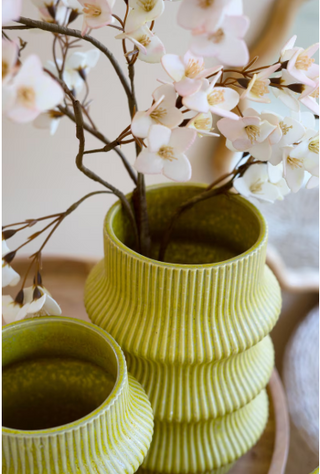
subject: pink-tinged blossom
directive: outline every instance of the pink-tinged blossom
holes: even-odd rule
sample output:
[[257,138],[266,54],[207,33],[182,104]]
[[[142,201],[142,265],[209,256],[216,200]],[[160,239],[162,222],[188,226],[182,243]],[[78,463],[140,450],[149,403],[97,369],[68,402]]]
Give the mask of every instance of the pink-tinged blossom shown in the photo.
[[290,189],[287,184],[283,176],[283,164],[282,162],[279,164],[275,166],[268,162],[267,165],[268,172],[269,182],[276,186],[279,194],[277,199],[279,200],[283,200],[285,196],[289,194],[290,193]]
[[22,0],[2,0],[2,25],[5,25],[12,21],[18,20],[21,15],[22,7]]
[[239,120],[239,116],[230,111],[236,107],[239,101],[239,96],[237,92],[230,88],[226,87],[214,87],[221,75],[220,72],[213,80],[210,84],[207,79],[203,79],[202,86],[199,91],[182,99],[183,104],[190,109],[199,112],[206,113],[210,111],[212,113],[223,117],[227,117],[235,120]]
[[249,60],[249,54],[247,45],[243,39],[249,27],[249,19],[244,16],[225,16],[223,21],[219,27],[212,32],[205,32],[205,34],[198,34],[193,36],[190,48],[193,52],[195,54],[203,56],[214,57],[220,62],[224,64],[239,67],[246,65]]
[[225,8],[230,4],[232,0],[183,0],[178,13],[177,21],[180,26],[186,29],[206,32],[214,31],[219,28],[223,20]]
[[283,117],[274,113],[268,112],[261,112],[261,119],[266,121],[277,128],[269,135],[268,139],[271,146],[271,155],[269,159],[269,162],[274,165],[278,165],[282,161],[283,155],[283,147],[289,146],[301,140],[305,133],[305,128],[300,122],[290,117]]
[[165,48],[161,40],[146,26],[142,26],[135,31],[128,33],[123,33],[116,36],[117,39],[128,39],[138,48],[139,52],[138,58],[143,61],[149,63],[159,63],[161,59],[165,53]]
[[[288,107],[295,112],[299,112],[300,108],[300,104],[298,100],[297,94],[289,89],[290,88],[285,87],[281,89],[276,87],[271,87],[272,91],[275,97],[284,103]],[[290,85],[296,83],[296,80],[289,74],[287,70],[283,69],[282,73],[280,85]]]
[[315,86],[305,86],[305,90],[303,92],[300,96],[298,100],[302,103],[314,113],[314,114],[319,115],[319,105],[317,101],[319,97],[319,77],[315,79],[314,78]]
[[319,44],[317,43],[309,47],[305,50],[302,48],[294,46],[297,36],[295,35],[288,41],[281,51],[280,61],[283,63],[287,63],[287,71],[295,80],[294,82],[301,83],[310,86],[314,86],[315,84],[312,77],[319,77],[319,65],[315,64],[312,57],[319,48]]
[[183,97],[190,95],[198,91],[202,85],[202,79],[218,72],[222,69],[222,66],[217,66],[207,69],[204,68],[204,61],[202,57],[196,56],[189,51],[182,57],[172,54],[167,54],[163,56],[161,62],[163,67],[171,78],[173,79],[175,88],[179,95]]
[[131,129],[134,136],[141,138],[145,138],[148,136],[151,126],[157,124],[161,124],[171,129],[179,126],[183,120],[183,115],[181,111],[176,108],[176,93],[172,84],[159,86],[153,93],[154,103],[150,109],[146,111],[137,112],[132,120]]
[[305,175],[305,170],[314,176],[319,177],[319,134],[315,134],[313,130],[306,131],[306,133],[304,138],[300,144],[296,146],[283,147],[283,160],[284,176],[291,191],[295,193],[299,191],[304,181]]
[[212,126],[213,120],[211,112],[207,112],[209,113],[200,113],[198,114],[189,121],[186,126],[195,129],[199,137],[208,136],[212,136],[219,137],[219,134],[215,133],[212,132],[213,128]]
[[248,109],[243,113],[243,117],[236,121],[226,118],[218,121],[217,126],[219,130],[227,139],[226,146],[233,151],[249,151],[252,156],[259,160],[266,161],[270,159],[271,155],[271,144],[267,139],[276,127],[266,120],[262,120],[259,114],[254,109]]
[[108,0],[79,0],[79,2],[83,8],[83,24],[81,33],[83,37],[87,33],[89,29],[97,29],[110,24],[113,23],[112,10],[113,5],[115,0],[109,3]]
[[9,40],[3,39],[2,42],[2,80],[3,84],[8,83],[17,69],[17,65],[19,48],[17,43]]
[[129,5],[132,9],[129,14],[126,21],[125,28],[126,33],[129,33],[135,31],[147,22],[153,21],[159,17],[164,11],[164,0],[129,0]]
[[148,137],[148,147],[144,149],[138,156],[134,165],[136,170],[144,174],[158,174],[162,173],[168,178],[180,182],[188,181],[191,177],[191,166],[187,157],[184,153],[193,143],[196,137],[196,131],[189,128],[181,127],[172,130],[162,125],[153,125],[150,130]]
[[268,87],[270,83],[270,78],[269,80],[270,75],[274,73],[280,67],[280,63],[273,65],[257,74],[254,74],[248,85],[246,89],[241,96],[241,99],[247,98],[248,99],[256,102],[267,103],[271,102],[269,98],[264,96],[270,92]]
[[267,166],[263,164],[253,164],[246,170],[243,176],[235,179],[233,183],[235,189],[242,195],[246,197],[251,197],[257,198],[264,201],[273,202],[279,198],[279,188],[274,184],[269,181],[269,178]]
[[62,89],[56,81],[50,77],[43,71],[40,59],[35,55],[31,55],[26,60],[8,87],[12,95],[9,107],[6,112],[7,116],[12,120],[19,123],[29,122],[35,119],[40,113],[53,108],[63,101],[64,94]]

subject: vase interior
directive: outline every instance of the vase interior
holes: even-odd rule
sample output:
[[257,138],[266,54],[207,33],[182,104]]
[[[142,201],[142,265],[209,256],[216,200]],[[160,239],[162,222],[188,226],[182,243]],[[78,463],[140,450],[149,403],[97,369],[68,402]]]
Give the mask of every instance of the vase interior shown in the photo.
[[[222,262],[236,257],[244,253],[253,247],[261,237],[263,221],[258,211],[247,201],[237,196],[219,195],[198,203],[182,214],[174,228],[170,242],[167,248],[165,261],[169,263],[184,264],[212,264]],[[161,239],[170,217],[177,207],[187,200],[200,193],[204,189],[198,186],[178,186],[161,186],[148,189],[147,196],[147,202],[152,243],[151,258],[157,260]],[[134,246],[133,235],[128,219],[123,213],[120,205],[115,205],[111,214],[111,227],[115,237],[132,250]]]
[[40,317],[29,325],[14,325],[3,334],[3,377],[2,381],[3,391],[2,396],[3,416],[2,423],[5,428],[25,431],[44,430],[66,425],[84,418],[105,402],[113,389],[117,378],[118,367],[117,358],[112,348],[102,336],[83,326],[74,324],[66,320],[61,324],[49,321],[44,322]]

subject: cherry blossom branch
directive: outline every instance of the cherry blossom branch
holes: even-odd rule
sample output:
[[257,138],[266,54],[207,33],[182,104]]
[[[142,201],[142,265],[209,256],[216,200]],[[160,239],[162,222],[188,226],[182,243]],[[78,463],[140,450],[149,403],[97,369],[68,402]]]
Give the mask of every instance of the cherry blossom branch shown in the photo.
[[65,35],[85,40],[93,45],[103,53],[109,60],[118,76],[127,96],[129,104],[129,108],[132,101],[131,91],[127,80],[119,64],[109,49],[103,44],[99,41],[93,37],[89,35],[82,36],[80,31],[56,24],[30,19],[21,16],[17,22],[32,28],[38,28],[42,30],[51,32],[53,33]]
[[107,182],[101,178],[83,164],[83,160],[85,147],[84,125],[81,105],[78,100],[74,100],[73,103],[74,112],[76,127],[76,135],[79,141],[79,149],[78,153],[76,157],[76,165],[81,172],[91,179],[101,184],[107,188],[111,191],[118,197],[121,202],[126,213],[131,223],[137,245],[139,246],[139,240],[138,231],[136,223],[132,209],[125,195],[119,190],[111,184]]

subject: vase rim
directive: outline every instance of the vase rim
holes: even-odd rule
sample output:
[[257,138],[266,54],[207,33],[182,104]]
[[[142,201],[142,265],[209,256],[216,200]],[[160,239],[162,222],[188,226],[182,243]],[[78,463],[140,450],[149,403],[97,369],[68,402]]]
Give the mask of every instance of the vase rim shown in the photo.
[[94,410],[87,415],[72,422],[47,429],[35,430],[23,430],[10,428],[2,426],[2,430],[3,434],[11,436],[21,435],[25,437],[41,437],[62,434],[87,425],[111,408],[121,395],[128,377],[126,364],[123,352],[119,345],[109,333],[94,324],[79,319],[61,316],[43,316],[36,318],[30,318],[8,324],[2,327],[2,341],[5,333],[21,327],[22,330],[25,330],[24,326],[32,327],[48,323],[59,323],[84,327],[102,337],[110,347],[115,357],[117,366],[117,375],[112,390],[102,404],[101,404]]
[[[260,226],[259,236],[254,244],[244,252],[229,259],[214,263],[194,264],[187,264],[164,262],[147,257],[133,250],[124,244],[115,234],[112,223],[115,215],[120,208],[121,204],[119,200],[114,203],[109,210],[106,215],[104,223],[104,230],[112,241],[125,252],[131,256],[150,264],[156,265],[167,268],[190,269],[201,269],[217,267],[236,262],[251,254],[265,243],[268,235],[268,226],[263,216],[256,206],[240,195],[232,195],[231,199],[233,199],[239,202],[250,210],[255,215]],[[163,183],[147,186],[147,192],[150,190],[155,190],[167,187],[185,187],[204,188],[208,186],[200,182],[190,183]],[[133,193],[128,193],[126,196],[129,202]]]

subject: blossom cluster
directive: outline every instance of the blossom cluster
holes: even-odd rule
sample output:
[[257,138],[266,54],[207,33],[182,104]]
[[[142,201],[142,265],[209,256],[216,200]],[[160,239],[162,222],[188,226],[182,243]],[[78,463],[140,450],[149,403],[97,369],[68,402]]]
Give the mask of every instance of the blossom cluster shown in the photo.
[[[164,55],[161,61],[164,69],[174,82],[158,87],[153,94],[153,103],[149,110],[142,112],[137,112],[132,121],[131,128],[133,135],[142,139],[147,138],[147,146],[136,159],[135,167],[139,172],[147,174],[162,173],[169,178],[178,181],[188,180],[191,176],[191,165],[184,153],[194,141],[197,136],[216,135],[212,131],[213,116],[224,117],[217,122],[218,131],[226,138],[226,146],[232,151],[245,153],[250,164],[244,174],[234,179],[234,187],[241,194],[273,202],[282,198],[291,191],[297,193],[308,176],[307,188],[317,185],[319,173],[319,138],[313,114],[318,112],[319,68],[312,57],[318,48],[317,44],[305,49],[293,46],[297,37],[293,37],[281,50],[279,62],[266,68],[252,70],[244,68],[239,74],[244,76],[229,84],[228,78],[223,82],[224,66],[218,66],[205,70],[203,57],[195,56],[190,50],[182,57],[171,54]],[[260,103],[270,103],[268,96],[270,90],[291,109],[287,117],[283,117],[271,111],[257,112],[253,107],[247,107],[247,100]],[[300,104],[307,106],[313,113],[301,112]],[[194,115],[186,119],[190,113]]]

